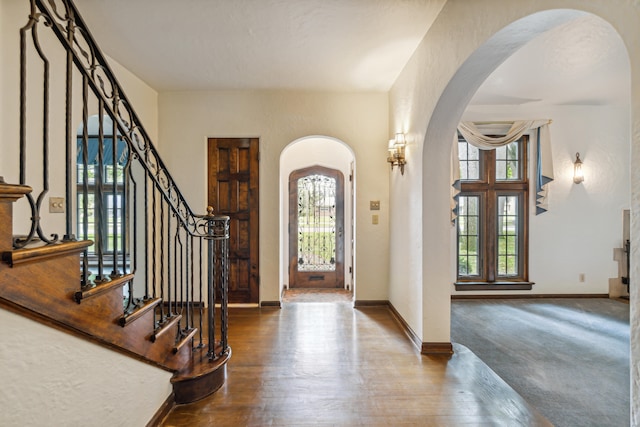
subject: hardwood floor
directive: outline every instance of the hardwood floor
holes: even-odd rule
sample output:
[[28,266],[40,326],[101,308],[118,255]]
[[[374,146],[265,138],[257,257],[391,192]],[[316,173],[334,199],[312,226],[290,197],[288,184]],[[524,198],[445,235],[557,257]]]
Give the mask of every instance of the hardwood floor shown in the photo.
[[352,308],[350,303],[285,303],[282,309],[236,308],[230,312],[230,344],[234,352],[228,366],[228,381],[218,392],[199,402],[175,407],[161,425],[168,426],[306,426],[380,426],[403,425],[438,426],[484,425],[499,426],[547,426],[552,425],[526,402],[465,347],[454,345],[455,353],[452,357],[422,357],[400,329],[387,307]]

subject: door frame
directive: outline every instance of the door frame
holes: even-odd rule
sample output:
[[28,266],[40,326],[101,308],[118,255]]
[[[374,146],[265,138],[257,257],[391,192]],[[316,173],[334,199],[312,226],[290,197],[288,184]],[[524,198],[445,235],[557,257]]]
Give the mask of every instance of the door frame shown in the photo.
[[[345,196],[346,192],[344,174],[338,169],[315,165],[292,171],[289,176],[289,202],[287,215],[289,219],[288,223],[289,235],[288,243],[289,265],[289,286],[294,287],[297,275],[300,282],[296,287],[301,288],[318,287],[339,289],[345,286],[345,242],[347,234],[345,216]],[[305,273],[296,272],[298,249],[297,231],[298,219],[297,211],[294,207],[297,203],[298,197],[297,180],[308,175],[321,175],[335,177],[336,181],[336,190],[335,213],[336,222],[335,271],[321,271]],[[322,277],[323,281],[325,275],[335,275],[335,286],[316,286],[312,282],[314,277]],[[297,212],[293,216],[292,212]],[[295,192],[293,187],[295,184]]]
[[353,291],[355,297],[357,290],[357,223],[356,219],[358,210],[356,202],[357,192],[357,163],[355,153],[348,143],[338,138],[324,135],[307,135],[291,141],[280,152],[280,164],[278,176],[279,188],[279,208],[278,221],[279,225],[278,272],[278,303],[281,304],[284,293],[289,287],[289,250],[288,217],[289,209],[288,184],[289,174],[295,170],[314,165],[320,165],[342,171],[345,181],[345,232],[349,234],[345,236],[347,242],[354,241],[350,244],[345,244],[345,288]]

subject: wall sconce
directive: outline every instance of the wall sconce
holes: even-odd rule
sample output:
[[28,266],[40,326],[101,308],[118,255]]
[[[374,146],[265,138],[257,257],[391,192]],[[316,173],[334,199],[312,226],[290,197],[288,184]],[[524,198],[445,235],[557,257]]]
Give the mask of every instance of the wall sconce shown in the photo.
[[399,166],[402,176],[404,173],[404,165],[406,164],[405,155],[405,145],[406,147],[405,135],[402,133],[396,133],[395,138],[389,141],[387,161],[391,164],[391,170],[395,166]]
[[582,168],[582,162],[580,158],[579,152],[577,152],[576,155],[576,159],[574,163],[574,174],[573,179],[574,183],[578,184],[583,182],[584,180],[584,174]]

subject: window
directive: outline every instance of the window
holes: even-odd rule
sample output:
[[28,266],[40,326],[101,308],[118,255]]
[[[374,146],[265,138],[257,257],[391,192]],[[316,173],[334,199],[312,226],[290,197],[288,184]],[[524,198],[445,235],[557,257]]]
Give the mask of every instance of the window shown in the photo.
[[[101,253],[112,253],[114,249],[114,234],[122,235],[122,231],[115,232],[122,229],[122,204],[124,193],[124,169],[123,165],[126,161],[125,142],[118,138],[117,150],[117,160],[114,171],[112,147],[112,138],[108,136],[103,138],[103,163],[101,168],[97,159],[99,139],[93,136],[89,137],[87,154],[88,162],[86,166],[87,181],[85,187],[85,170],[82,137],[78,136],[77,182],[77,235],[83,239],[93,240],[96,244],[91,246],[88,251],[91,256],[97,253],[97,244],[101,244]],[[103,218],[101,222],[96,222],[97,209],[101,209]],[[104,236],[102,242],[98,237],[98,223],[102,228],[100,235]],[[84,200],[85,196],[87,200],[87,210],[85,216]]]
[[494,150],[480,150],[460,138],[458,143],[460,164],[461,190],[458,201],[457,236],[457,290],[502,289],[531,289],[531,285],[528,281],[528,220],[527,137],[523,136],[519,140]]

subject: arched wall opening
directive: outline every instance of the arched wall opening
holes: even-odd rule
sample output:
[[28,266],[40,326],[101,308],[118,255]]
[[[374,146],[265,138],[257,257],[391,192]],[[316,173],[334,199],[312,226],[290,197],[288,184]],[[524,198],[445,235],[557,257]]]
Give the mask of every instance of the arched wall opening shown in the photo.
[[[502,117],[495,117],[495,110],[490,118],[477,111],[465,112],[471,99],[484,81],[499,65],[525,44],[544,32],[584,15],[585,12],[573,10],[551,10],[535,13],[535,7],[528,4],[531,14],[523,18],[507,21],[512,23],[498,31],[477,48],[449,74],[435,105],[428,105],[422,110],[432,108],[424,132],[422,159],[422,242],[425,247],[423,255],[423,290],[422,309],[423,341],[444,341],[450,339],[450,307],[451,283],[455,278],[455,229],[443,226],[448,219],[450,192],[447,184],[449,171],[437,166],[449,164],[451,142],[458,122],[462,119],[474,120],[525,119],[531,117],[521,117],[522,111],[515,108],[504,109]],[[625,45],[630,60],[626,72],[630,82],[627,92],[631,94],[630,101],[616,119],[625,129],[615,136],[618,153],[627,152],[626,161],[632,163],[637,158],[639,102],[633,89],[638,83],[638,57],[634,50],[636,31],[630,29],[631,18],[626,18],[622,11],[610,12],[601,7],[602,14],[589,11],[613,26]],[[638,242],[634,217],[637,213],[637,177],[634,170],[616,177],[619,182],[621,176],[627,194],[625,199],[631,207],[632,246]],[[638,342],[636,305],[638,297],[631,288],[631,366],[635,366]],[[556,166],[556,180],[570,179],[568,168],[575,151],[569,143],[557,155],[564,156],[570,151],[571,156]],[[632,369],[632,425],[637,420],[640,407],[636,397],[639,383],[637,370]],[[577,187],[565,183],[557,187],[570,199],[578,193],[596,190],[594,186]],[[592,145],[591,157],[594,165],[598,151],[606,151],[607,143],[600,148]],[[467,47],[479,43],[470,36],[459,42]],[[459,20],[463,26],[477,10],[472,10]],[[428,247],[438,241],[438,248],[443,253],[432,256],[436,252]],[[552,118],[557,127],[556,118],[543,115],[538,111],[535,118]],[[561,3],[581,7],[577,2],[567,1]],[[637,269],[633,265],[634,255],[632,251],[632,276]],[[623,162],[616,167],[628,168],[628,163]],[[419,130],[420,123],[410,123]],[[569,122],[576,117],[564,117]],[[396,121],[401,122],[403,118],[399,115]],[[593,106],[583,105],[585,109]]]
[[[623,289],[619,279],[620,264],[615,259],[623,260],[623,215],[630,206],[630,74],[629,58],[623,41],[612,25],[596,15],[585,13],[538,36],[507,59],[484,81],[467,106],[462,117],[463,121],[495,122],[517,120],[551,119],[551,155],[555,178],[549,185],[549,212],[537,214],[535,207],[535,139],[529,139],[528,154],[529,198],[528,221],[529,238],[528,277],[534,284],[532,291],[501,291],[502,294],[583,294],[620,296]],[[589,178],[580,185],[575,185],[572,178],[575,153],[579,151]],[[496,292],[454,291],[458,295],[481,294],[491,295]],[[505,133],[507,125],[492,127],[494,133]]]
[[280,206],[279,224],[280,222],[279,251],[280,266],[279,271],[280,297],[289,284],[289,196],[289,176],[293,171],[314,166],[320,166],[340,171],[344,177],[344,257],[345,261],[344,270],[344,280],[345,288],[355,291],[355,232],[355,202],[355,157],[351,148],[345,143],[335,138],[324,136],[308,136],[295,140],[284,148],[280,156],[279,182]]
[[[535,13],[514,21],[490,36],[456,66],[436,102],[425,129],[422,151],[422,242],[423,246],[422,265],[422,330],[423,342],[450,342],[450,309],[451,287],[455,277],[455,228],[445,224],[450,224],[450,185],[451,143],[458,124],[470,100],[487,77],[502,63],[519,49],[537,36],[582,14],[575,10],[555,10]],[[466,41],[472,43],[478,43],[475,39]],[[438,243],[436,248],[433,242]]]
[[[434,186],[433,182],[442,183],[445,173],[435,165],[449,164],[451,141],[458,123],[462,119],[470,101],[478,89],[492,72],[519,49],[539,35],[570,21],[584,16],[585,12],[575,10],[559,9],[535,13],[515,21],[499,31],[472,53],[457,70],[445,88],[436,105],[426,131],[423,152],[423,187],[429,191],[423,191],[423,211],[428,212],[438,212],[443,216],[444,212],[443,208],[449,205],[450,193],[449,186]],[[455,228],[444,229],[439,222],[435,223],[432,218],[425,216],[423,223],[423,241],[426,247],[430,241],[447,242],[439,245],[443,253],[437,261],[425,255],[423,268],[424,280],[424,322],[425,334],[429,333],[430,325],[437,325],[440,329],[437,334],[444,337],[444,330],[450,330],[450,303],[441,304],[451,293],[451,284],[456,278],[455,239]],[[522,117],[522,109],[511,108],[501,117],[490,116],[493,120],[524,119],[532,117]],[[566,161],[557,166],[559,180],[564,178],[568,172],[564,171],[570,166]],[[467,119],[489,119],[486,115],[475,112],[467,112]],[[533,114],[538,118],[554,118],[542,113],[544,109],[532,110],[525,114]],[[623,118],[621,122],[626,126],[625,132],[617,138],[630,137],[630,123]],[[429,299],[442,301],[431,309]],[[567,193],[574,188],[558,186]],[[622,213],[620,212],[620,229],[622,225]],[[628,177],[625,182],[628,189],[629,183]],[[625,109],[628,117],[629,106]],[[430,322],[430,318],[439,320]],[[435,276],[440,280],[432,280]],[[613,246],[607,250],[613,251]]]

